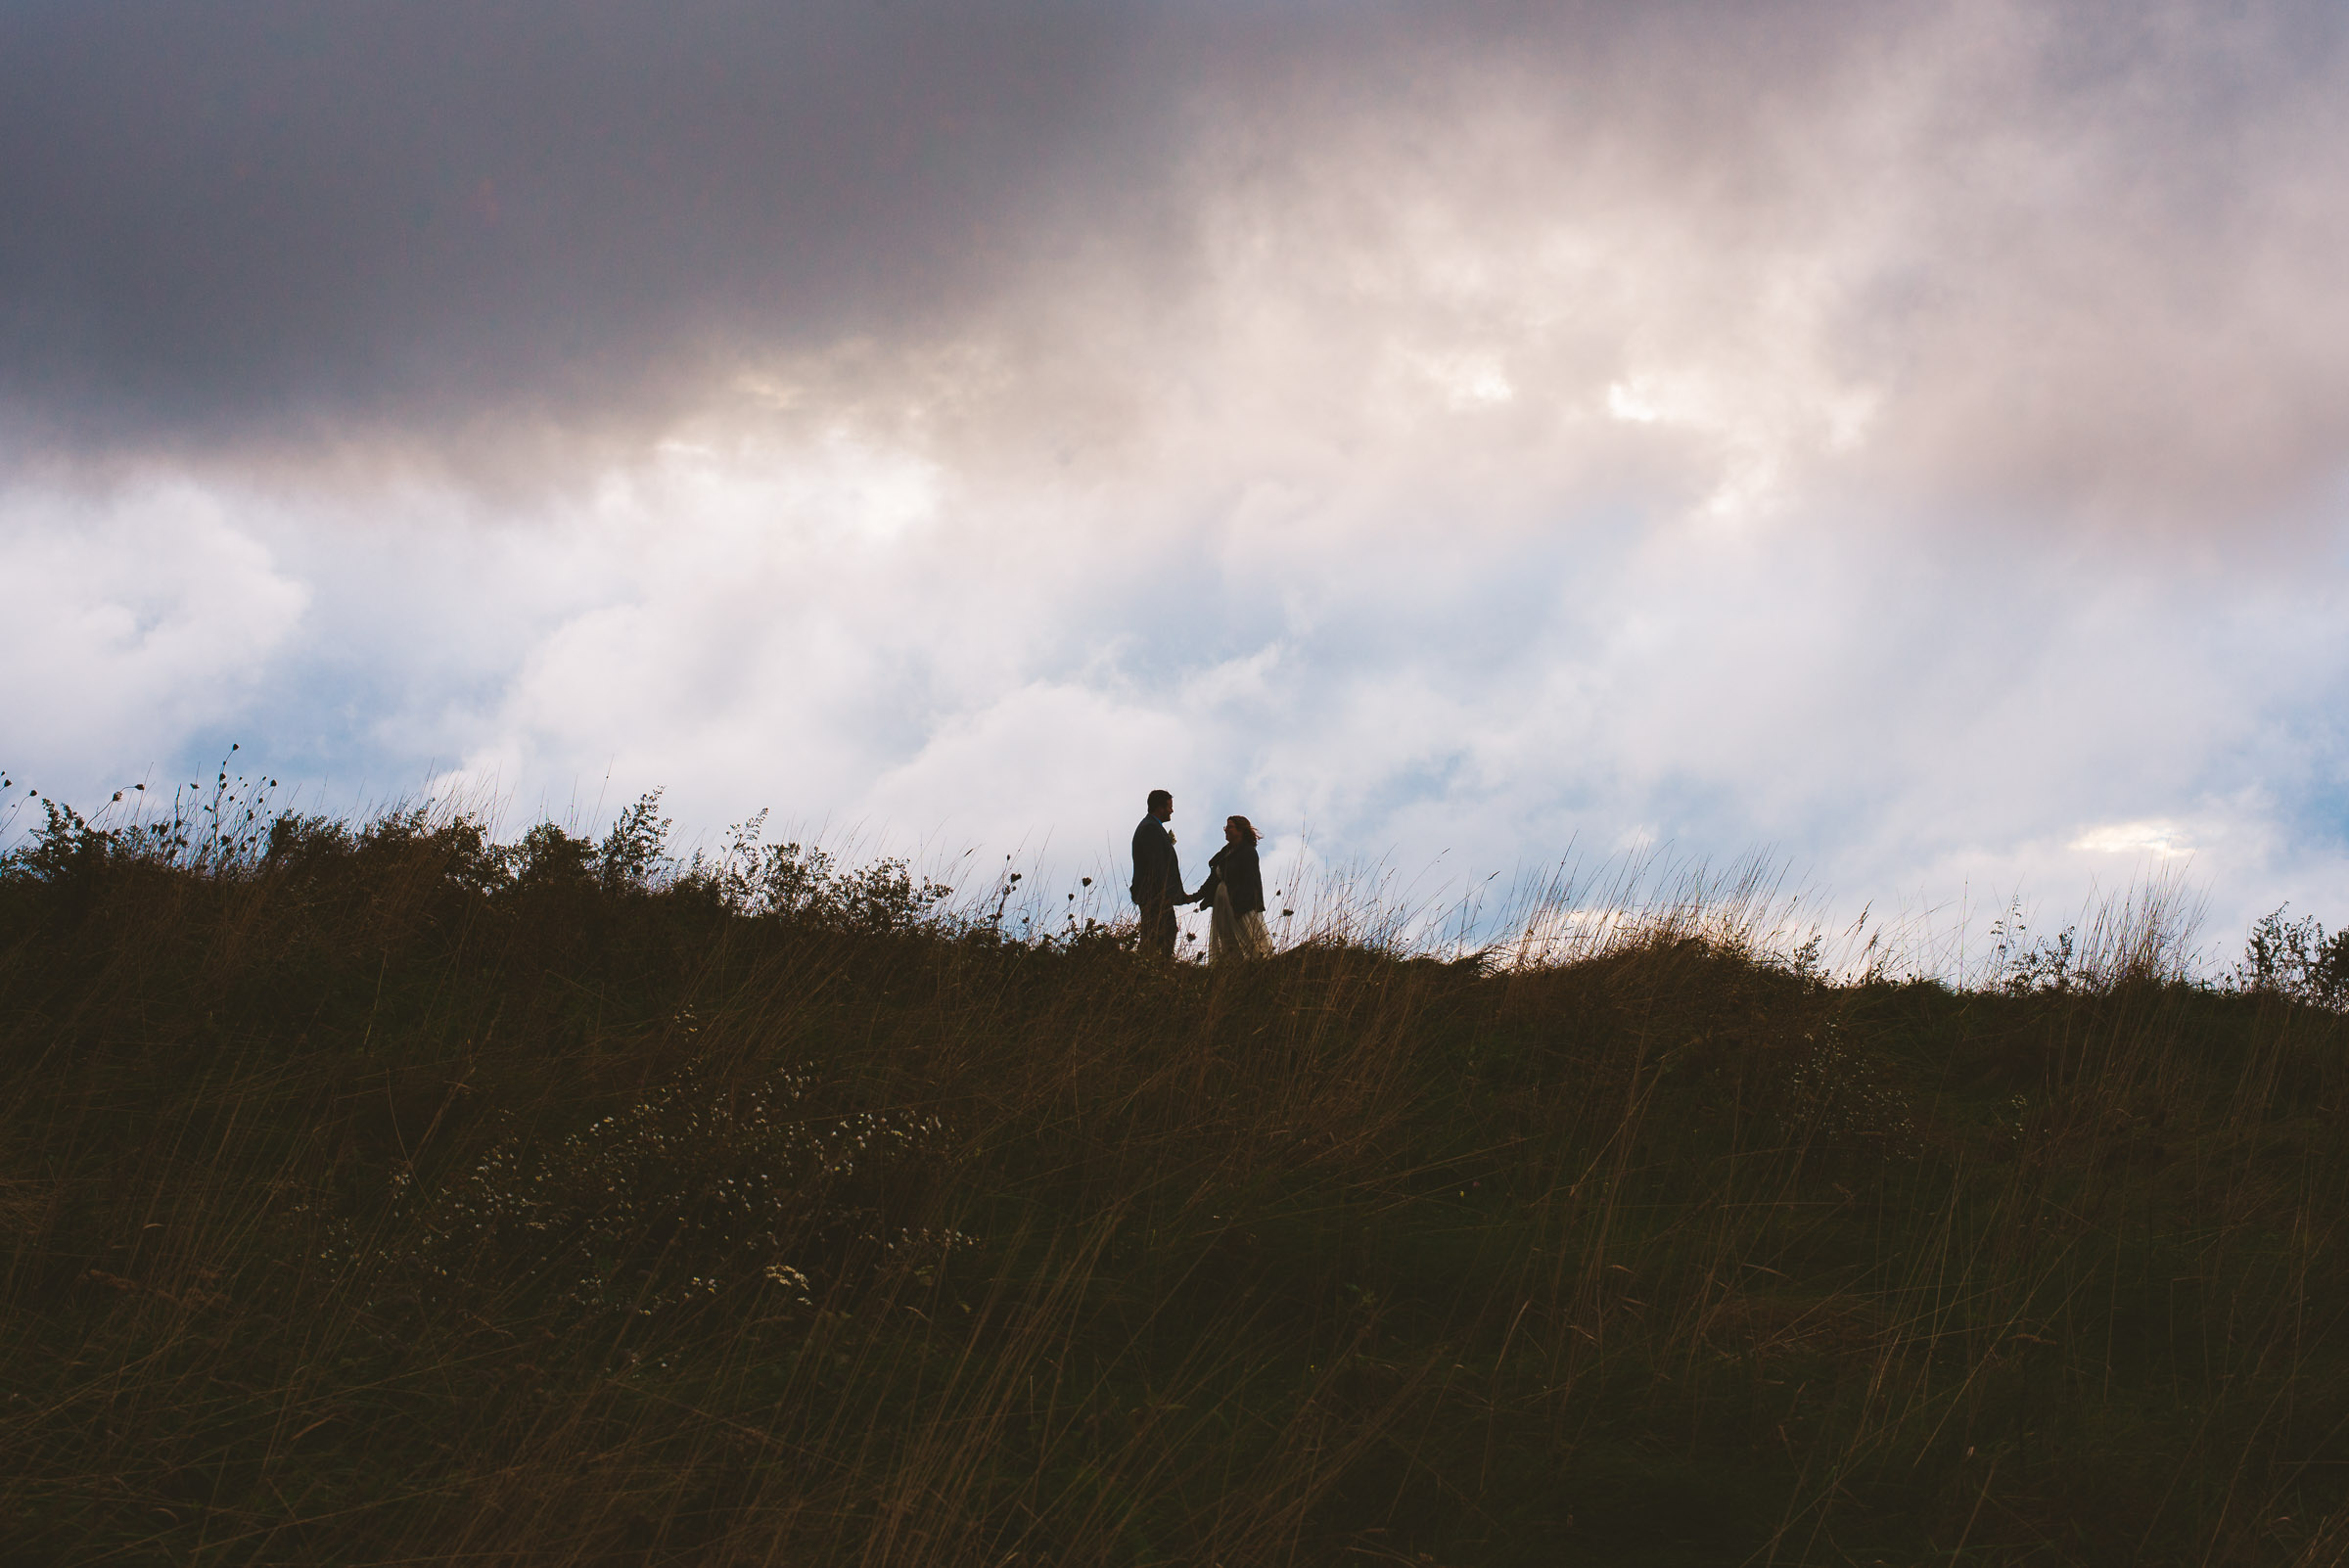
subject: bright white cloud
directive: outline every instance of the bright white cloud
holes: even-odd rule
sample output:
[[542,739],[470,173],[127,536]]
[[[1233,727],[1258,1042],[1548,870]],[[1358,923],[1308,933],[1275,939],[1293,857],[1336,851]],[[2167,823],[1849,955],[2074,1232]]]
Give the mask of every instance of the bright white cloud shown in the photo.
[[2102,854],[2149,855],[2159,859],[2167,859],[2194,853],[2187,831],[2176,823],[2163,819],[2101,824],[2088,829],[2070,843],[2069,849]]
[[21,493],[0,509],[0,560],[6,564],[11,676],[0,687],[0,730],[9,736],[11,769],[69,761],[69,782],[89,792],[138,781],[178,749],[177,739],[236,715],[283,667],[309,596],[261,542],[240,530],[219,499],[188,484],[144,484],[115,495]]

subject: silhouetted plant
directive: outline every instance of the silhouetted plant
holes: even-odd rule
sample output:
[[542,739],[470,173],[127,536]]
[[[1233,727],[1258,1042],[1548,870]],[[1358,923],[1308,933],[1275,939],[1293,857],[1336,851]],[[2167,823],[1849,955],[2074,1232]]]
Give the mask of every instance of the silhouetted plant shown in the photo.
[[2288,902],[2254,923],[2248,936],[2244,957],[2229,977],[2236,989],[2338,1010],[2349,1003],[2349,929],[2329,935],[2315,917],[2287,919]]
[[128,848],[118,843],[115,834],[92,828],[79,813],[52,799],[42,799],[44,821],[22,845],[0,861],[0,873],[54,885],[90,875],[97,867]]
[[530,827],[515,847],[512,857],[515,879],[521,886],[531,888],[574,889],[599,884],[593,844],[587,839],[570,834],[553,822],[543,822]]
[[714,867],[697,859],[684,869],[683,881],[714,888],[722,903],[736,914],[752,917],[774,917],[863,932],[902,932],[930,920],[953,890],[944,884],[915,877],[905,859],[885,857],[860,867],[844,868],[828,851],[798,843],[766,844],[761,837],[767,813],[764,809],[730,829],[726,851]]
[[658,788],[645,794],[621,813],[595,853],[596,875],[607,893],[649,891],[667,864],[666,845],[670,819],[657,814],[663,790]]
[[2084,980],[2076,950],[2077,927],[2067,927],[2051,939],[2033,940],[2017,900],[1990,928],[1994,940],[1993,986],[2010,995],[2042,993],[2060,994],[2071,991]]

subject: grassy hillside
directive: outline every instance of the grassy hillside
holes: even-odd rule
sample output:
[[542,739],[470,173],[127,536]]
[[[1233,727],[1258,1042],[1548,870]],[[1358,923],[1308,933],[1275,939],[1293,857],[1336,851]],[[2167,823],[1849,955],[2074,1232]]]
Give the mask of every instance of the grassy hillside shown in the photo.
[[889,865],[851,874],[788,846],[664,877],[648,811],[595,846],[544,827],[515,848],[424,816],[102,834],[62,816],[0,876],[0,1530],[15,1562],[1174,1563],[2335,1563],[2349,1550],[2349,1270],[2342,1258],[2348,1034],[2330,1010],[2142,978],[1958,992],[1931,984],[1836,986],[1669,924],[1576,964],[1494,974],[1326,941],[1231,976],[1140,963],[1101,930],[1041,946],[931,915],[932,892]]

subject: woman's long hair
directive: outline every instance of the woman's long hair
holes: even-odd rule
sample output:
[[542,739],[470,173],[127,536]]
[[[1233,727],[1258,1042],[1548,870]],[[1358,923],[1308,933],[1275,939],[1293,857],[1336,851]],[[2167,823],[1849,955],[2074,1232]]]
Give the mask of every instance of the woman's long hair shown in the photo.
[[1227,826],[1236,825],[1246,836],[1247,842],[1252,846],[1261,842],[1261,835],[1255,830],[1247,817],[1235,814],[1227,817]]

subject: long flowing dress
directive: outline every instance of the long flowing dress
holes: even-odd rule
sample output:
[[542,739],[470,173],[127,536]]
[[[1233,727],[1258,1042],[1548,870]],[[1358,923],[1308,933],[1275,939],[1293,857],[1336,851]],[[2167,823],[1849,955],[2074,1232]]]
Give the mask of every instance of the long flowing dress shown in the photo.
[[1254,844],[1228,844],[1211,858],[1211,908],[1209,957],[1210,966],[1270,958],[1274,948],[1265,918],[1261,872]]

